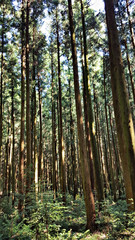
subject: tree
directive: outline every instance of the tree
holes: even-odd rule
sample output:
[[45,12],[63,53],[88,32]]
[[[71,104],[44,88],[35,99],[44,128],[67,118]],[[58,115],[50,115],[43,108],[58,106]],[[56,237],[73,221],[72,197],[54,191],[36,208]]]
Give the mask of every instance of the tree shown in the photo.
[[62,103],[61,82],[60,65],[60,51],[59,34],[59,29],[58,16],[58,12],[57,14],[58,9],[56,9],[56,22],[57,44],[57,48],[58,66],[58,76],[59,94],[59,125],[60,129],[59,146],[59,153],[60,171],[60,180],[61,188],[63,195],[63,202],[66,202],[66,187],[65,170],[65,159],[64,142],[63,134],[62,117]]
[[71,0],[68,0],[69,21],[70,25],[71,40],[72,52],[73,64],[74,82],[75,96],[76,106],[77,122],[78,136],[79,140],[80,156],[80,161],[82,174],[83,186],[84,196],[86,209],[87,221],[87,228],[93,230],[95,226],[95,208],[94,199],[91,187],[90,176],[89,168],[88,166],[87,153],[85,140],[84,135],[83,122],[82,111],[80,94],[79,85],[78,67],[77,60],[77,56],[76,47],[75,36],[73,18],[72,4]]
[[[94,123],[92,107],[91,97],[90,82],[89,77],[88,58],[87,46],[86,31],[85,22],[84,9],[83,2],[84,1],[80,0],[81,6],[81,14],[82,20],[83,34],[84,52],[84,79],[85,83],[84,84],[85,91],[86,97],[85,95],[86,101],[86,106],[88,114],[88,121],[90,132],[90,140],[91,142],[93,159],[94,163],[96,183],[97,197],[99,202],[103,200],[104,199],[103,192],[102,176],[101,175],[100,163],[98,153],[95,136],[93,128],[94,128]],[[91,167],[92,169],[92,166]]]
[[31,130],[30,113],[30,87],[29,70],[29,18],[30,4],[30,0],[27,0],[26,13],[26,106],[27,104],[26,113],[26,133],[27,151],[27,160],[26,177],[26,203],[27,205],[29,201],[27,200],[29,199],[28,194],[30,190],[31,184]]
[[[106,19],[108,31],[109,49],[110,58],[111,76],[112,91],[113,97],[113,101],[115,116],[117,131],[118,138],[119,142],[120,152],[122,162],[126,193],[127,203],[129,203],[129,209],[134,209],[135,199],[135,180],[134,176],[135,170],[135,136],[133,122],[130,108],[129,103],[126,87],[125,80],[123,65],[121,54],[120,46],[118,36],[117,28],[115,20],[114,6],[112,0],[105,0]],[[132,198],[134,203],[133,205],[131,200]]]

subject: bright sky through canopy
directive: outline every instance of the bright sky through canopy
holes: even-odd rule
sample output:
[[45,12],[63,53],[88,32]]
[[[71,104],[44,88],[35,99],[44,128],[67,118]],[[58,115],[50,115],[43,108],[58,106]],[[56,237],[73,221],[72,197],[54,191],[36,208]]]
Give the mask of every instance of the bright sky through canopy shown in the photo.
[[[42,32],[45,33],[46,37],[48,38],[50,34],[51,20],[51,19],[48,15],[46,10],[46,17],[44,22],[40,29],[41,29]],[[90,8],[91,8],[97,12],[102,11],[103,13],[104,9],[104,4],[103,0],[92,0],[88,1],[90,2]]]
[[91,0],[90,3],[91,8],[98,12],[100,11],[98,10],[104,11],[104,4],[103,0]]

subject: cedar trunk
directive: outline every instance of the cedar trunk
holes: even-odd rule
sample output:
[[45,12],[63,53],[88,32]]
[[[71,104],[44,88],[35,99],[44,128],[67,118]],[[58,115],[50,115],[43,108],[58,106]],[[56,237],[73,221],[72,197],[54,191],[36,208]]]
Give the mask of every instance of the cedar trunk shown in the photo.
[[72,5],[71,0],[68,0],[69,19],[71,36],[72,53],[73,63],[74,82],[75,96],[76,106],[77,122],[77,126],[79,142],[80,154],[80,159],[82,176],[83,184],[84,197],[86,209],[87,221],[87,228],[93,230],[95,226],[95,206],[94,199],[91,187],[90,174],[88,164],[87,155],[86,144],[84,136],[83,120],[81,103],[81,99],[79,87],[78,65],[77,60],[77,55],[75,37],[74,27],[73,18]]
[[[126,88],[124,72],[122,59],[117,29],[114,10],[113,0],[105,0],[106,19],[107,23],[108,32],[109,46],[110,59],[111,73],[111,80],[113,97],[113,101],[115,116],[117,131],[118,138],[123,169],[124,178],[126,191],[126,195],[127,201],[130,205],[129,204],[129,209],[134,208],[135,200],[135,179],[134,175],[135,171],[135,135],[132,117],[129,102],[128,96]],[[131,199],[134,199],[134,204],[131,204]]]

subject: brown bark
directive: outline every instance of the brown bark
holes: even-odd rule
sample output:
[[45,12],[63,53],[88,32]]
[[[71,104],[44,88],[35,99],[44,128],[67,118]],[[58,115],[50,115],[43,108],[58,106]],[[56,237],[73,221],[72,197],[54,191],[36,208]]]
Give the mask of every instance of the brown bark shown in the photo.
[[81,104],[81,99],[79,87],[78,65],[77,60],[76,44],[75,40],[75,36],[73,18],[72,4],[71,0],[68,0],[69,20],[70,25],[71,41],[72,49],[73,67],[74,79],[75,99],[76,105],[77,123],[78,137],[79,141],[80,155],[80,159],[82,175],[83,185],[84,197],[86,210],[87,222],[87,228],[93,230],[95,226],[95,206],[94,199],[91,187],[90,176],[89,168],[88,166],[87,153],[85,140],[84,136],[83,121],[82,111]]
[[108,140],[109,154],[109,170],[111,179],[110,186],[112,193],[114,197],[114,201],[116,201],[116,191],[114,179],[113,163],[112,150],[110,140],[110,134],[109,127],[108,118],[107,105],[106,90],[106,74],[105,61],[103,60],[104,61],[103,63],[104,79],[104,92],[105,108],[105,114],[106,122],[107,136]]
[[85,84],[87,100],[88,112],[88,116],[90,132],[91,142],[92,150],[94,165],[96,181],[95,182],[97,193],[97,197],[99,202],[103,200],[104,199],[103,188],[101,172],[99,156],[98,155],[98,151],[96,143],[95,135],[94,130],[94,123],[92,107],[91,96],[90,83],[89,76],[88,61],[87,44],[86,36],[85,21],[83,4],[82,0],[80,0],[81,4],[81,13],[82,19],[83,33],[84,49],[84,53],[85,71]]
[[73,191],[74,199],[75,199],[78,192],[77,185],[77,167],[76,160],[75,145],[74,127],[74,124],[72,114],[72,104],[71,93],[71,89],[70,78],[69,81],[69,93],[70,109],[70,134],[71,148],[71,152],[72,166],[73,184],[73,188],[74,186]]
[[89,163],[90,172],[91,182],[92,190],[94,190],[94,176],[93,161],[92,156],[93,158],[92,154],[91,147],[90,139],[91,141],[90,132],[89,124],[88,113],[88,106],[87,101],[86,84],[85,72],[84,57],[84,53],[82,43],[82,39],[81,42],[81,46],[82,62],[82,67],[83,83],[83,100],[84,108],[85,124],[86,141],[87,147],[87,152]]
[[[113,101],[115,116],[117,131],[118,138],[120,150],[121,159],[123,167],[123,171],[125,184],[127,201],[129,204],[129,209],[133,209],[135,203],[135,180],[134,176],[135,170],[135,136],[133,122],[129,102],[128,96],[126,88],[124,72],[119,41],[118,36],[117,28],[115,18],[114,8],[113,4],[113,0],[105,0],[106,19],[107,23],[108,32],[109,46],[110,59],[111,73],[111,81],[112,85]],[[131,200],[133,198],[134,204],[131,204]]]

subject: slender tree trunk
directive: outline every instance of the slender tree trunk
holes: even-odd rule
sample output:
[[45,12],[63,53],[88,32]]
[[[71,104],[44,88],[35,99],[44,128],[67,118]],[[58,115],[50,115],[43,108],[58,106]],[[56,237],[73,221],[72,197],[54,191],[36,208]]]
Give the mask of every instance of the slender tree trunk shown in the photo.
[[75,143],[74,128],[74,124],[72,114],[72,106],[71,91],[71,87],[70,78],[69,80],[69,93],[70,109],[70,134],[71,150],[71,154],[72,164],[73,182],[73,188],[74,186],[73,190],[74,198],[75,199],[78,192],[77,185],[77,167],[76,160],[75,147]]
[[12,157],[11,155],[12,161],[11,159],[12,165],[12,204],[14,207],[15,195],[15,156],[14,152],[15,148],[15,141],[14,126],[14,81],[12,77],[11,87],[12,85],[11,90],[12,88],[11,93],[12,104],[11,117],[11,133],[12,149]]
[[[124,178],[126,191],[126,197],[129,204],[129,209],[133,209],[135,202],[135,180],[134,176],[135,170],[135,136],[133,122],[130,108],[129,101],[126,88],[124,72],[119,41],[118,36],[117,28],[115,18],[114,8],[113,4],[113,0],[105,0],[106,19],[107,23],[108,32],[109,46],[110,59],[111,73],[111,81],[112,85],[113,101],[115,116],[117,131],[120,150],[121,159],[122,161]],[[134,204],[131,204],[131,199],[134,199]]]
[[86,141],[87,147],[87,152],[89,163],[90,172],[91,182],[92,190],[94,190],[94,174],[92,154],[91,150],[91,146],[90,139],[91,141],[90,132],[89,124],[88,113],[88,105],[86,89],[86,82],[85,73],[84,56],[84,52],[82,44],[82,39],[81,42],[81,46],[82,62],[82,67],[83,83],[83,100],[84,108],[85,124]]
[[[39,104],[39,116],[40,132],[39,147],[39,155],[38,159],[39,163],[38,166],[39,164],[39,180],[40,188],[41,188],[43,181],[43,142],[42,138],[43,140],[42,127],[42,91],[41,86],[40,75],[38,71],[38,88]],[[43,191],[43,189],[40,190]],[[40,197],[43,198],[43,196]]]
[[8,165],[9,151],[8,152],[9,146],[9,116],[8,118],[8,126],[6,127],[8,127],[6,144],[5,152],[5,156],[4,171],[4,175],[3,190],[3,196],[7,196],[8,192],[8,169],[9,169]]
[[95,171],[96,182],[97,197],[99,202],[103,200],[104,199],[103,188],[101,172],[100,166],[100,162],[98,154],[98,150],[97,148],[95,136],[93,126],[94,128],[94,123],[92,107],[91,96],[90,83],[89,76],[88,61],[87,44],[86,36],[85,21],[83,4],[82,0],[80,0],[81,4],[81,13],[82,19],[83,33],[84,49],[84,53],[85,71],[85,84],[87,99],[88,111],[88,115],[90,132],[91,142],[93,158]]
[[65,169],[65,156],[64,143],[63,134],[62,117],[62,102],[61,98],[62,100],[61,93],[61,82],[60,65],[60,51],[59,34],[59,26],[58,22],[57,9],[56,12],[56,16],[57,32],[57,47],[58,63],[58,74],[59,90],[59,111],[60,119],[59,117],[60,121],[60,143],[59,141],[60,149],[60,153],[59,160],[61,163],[61,170],[60,168],[61,174],[61,188],[63,195],[63,202],[66,202],[66,186]]
[[113,163],[112,161],[113,161],[112,155],[112,151],[110,141],[110,135],[109,126],[108,119],[107,106],[106,91],[106,75],[105,62],[105,60],[103,64],[104,78],[104,91],[105,107],[105,114],[106,120],[107,136],[108,140],[109,154],[109,170],[111,179],[110,188],[111,186],[111,191],[114,197],[114,201],[116,201],[116,191],[114,179]]
[[33,128],[34,132],[33,130],[34,146],[34,161],[32,165],[34,166],[32,168],[34,176],[35,190],[36,202],[38,199],[38,161],[37,144],[37,115],[36,98],[36,69],[35,52],[35,23],[33,26],[33,71],[32,75],[33,87],[32,99],[33,109],[32,108],[33,114]]
[[53,49],[51,49],[51,67],[52,83],[52,147],[53,163],[53,187],[54,197],[54,201],[56,200],[57,194],[57,160],[56,143],[56,122],[55,105],[55,101],[54,96],[55,98],[54,87],[54,72],[53,65],[54,67],[53,56]]
[[[29,203],[30,199],[28,193],[30,192],[31,182],[31,129],[30,112],[30,87],[29,70],[29,18],[30,4],[30,0],[27,0],[26,13],[26,107],[26,133],[27,151],[27,155],[26,172],[26,208]],[[29,214],[27,210],[26,214]]]
[[75,96],[76,106],[77,122],[78,136],[79,140],[80,156],[81,167],[83,184],[84,197],[86,209],[87,221],[87,228],[93,230],[95,226],[95,206],[94,199],[91,187],[90,174],[88,165],[87,154],[85,139],[84,134],[83,124],[83,120],[81,104],[81,99],[79,87],[78,65],[77,60],[76,44],[75,39],[74,25],[73,20],[73,16],[72,5],[71,0],[68,0],[69,19],[71,36],[72,53],[73,61],[74,82]]
[[37,147],[37,137],[36,122],[36,117],[37,119],[36,114],[37,116],[36,111],[36,90],[34,85],[34,160],[35,176],[35,188],[36,200],[38,200],[38,195],[37,197],[38,193],[38,162]]
[[24,21],[25,23],[24,14],[24,0],[22,0],[22,17],[21,34],[21,42],[22,46],[21,53],[21,124],[20,141],[20,150],[19,167],[19,177],[18,188],[19,196],[18,209],[21,214],[23,210],[23,204],[24,184],[24,111],[25,93],[25,48],[24,31]]

